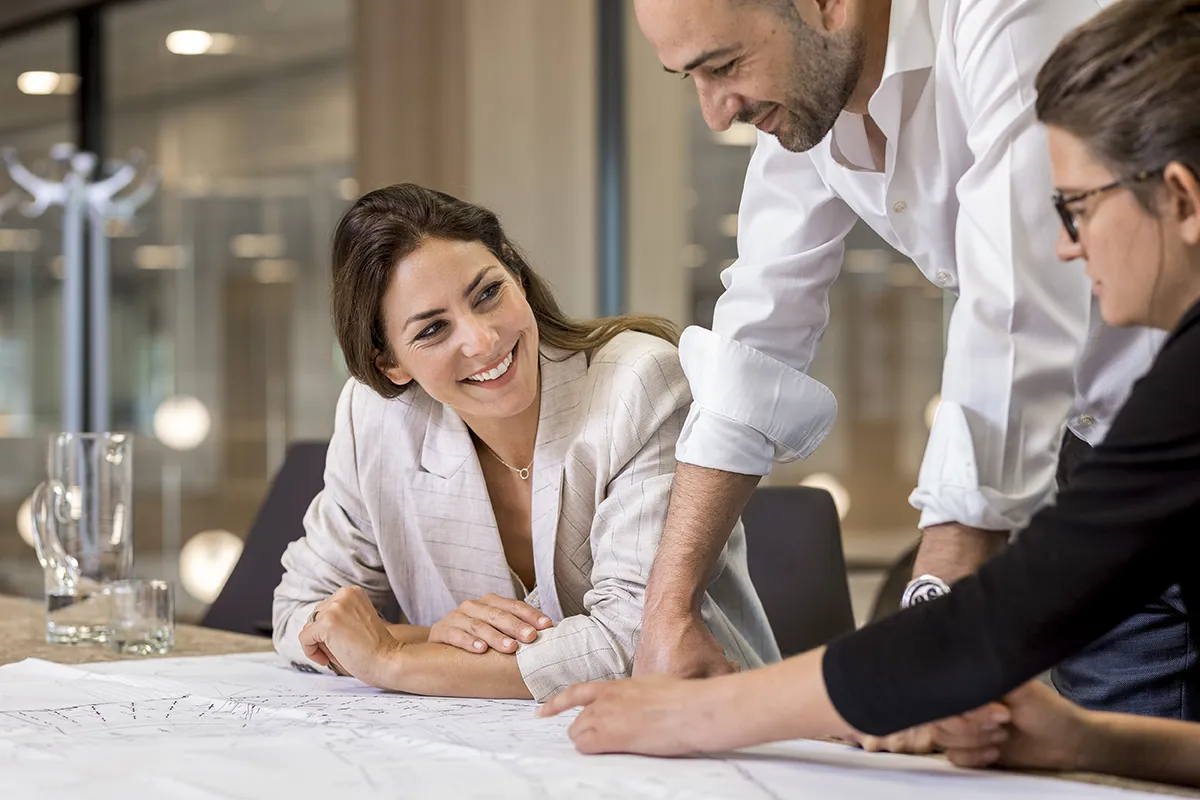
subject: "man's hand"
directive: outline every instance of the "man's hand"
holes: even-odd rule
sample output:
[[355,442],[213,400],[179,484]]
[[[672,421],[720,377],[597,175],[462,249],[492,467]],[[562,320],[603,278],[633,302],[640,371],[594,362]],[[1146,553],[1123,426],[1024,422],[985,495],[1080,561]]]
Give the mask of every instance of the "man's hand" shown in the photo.
[[381,618],[361,587],[343,587],[318,605],[298,637],[307,657],[316,663],[330,667],[340,673],[351,675],[368,684],[382,688],[392,688],[398,655],[403,645],[393,637],[386,622]]
[[699,613],[705,589],[711,580],[720,555],[742,510],[760,479],[757,475],[745,475],[678,463],[661,539],[646,588],[643,610],[643,628],[634,659],[634,676],[664,674],[679,677],[703,677],[720,675],[737,669],[725,657],[720,645],[704,623]]
[[950,584],[972,573],[988,559],[1002,550],[1007,544],[1009,532],[979,529],[956,523],[948,523],[929,527],[924,530],[914,566],[913,577],[929,574],[935,576]]
[[552,627],[552,621],[539,610],[521,601],[489,594],[477,600],[466,601],[440,621],[431,626],[428,642],[447,644],[469,652],[484,653],[490,648],[509,655],[517,650],[518,641],[528,644],[537,639],[537,632]]
[[538,710],[538,717],[553,716],[578,706],[584,707],[569,729],[569,733],[579,751],[585,753],[630,753],[659,756],[677,756],[725,749],[720,743],[720,725],[706,718],[704,698],[709,682],[683,680],[659,676],[645,679],[630,679],[579,684],[568,688],[553,697]]
[[635,677],[654,675],[667,675],[680,678],[707,678],[738,671],[739,665],[727,659],[722,647],[699,615],[671,616],[660,614],[648,619],[643,628],[635,656],[633,673]]
[[1058,695],[1053,689],[1034,680],[1005,697],[1004,703],[993,703],[966,714],[937,723],[936,741],[946,750],[951,763],[966,767],[982,767],[997,765],[1022,768],[1067,770],[1079,768],[1086,742],[1087,712]]

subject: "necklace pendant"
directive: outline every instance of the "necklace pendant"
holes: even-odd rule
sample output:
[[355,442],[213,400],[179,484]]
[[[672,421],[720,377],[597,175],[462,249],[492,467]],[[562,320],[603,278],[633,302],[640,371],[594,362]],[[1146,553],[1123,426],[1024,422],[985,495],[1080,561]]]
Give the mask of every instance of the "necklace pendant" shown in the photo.
[[521,480],[528,480],[530,472],[528,468],[523,468],[518,470],[518,474]]

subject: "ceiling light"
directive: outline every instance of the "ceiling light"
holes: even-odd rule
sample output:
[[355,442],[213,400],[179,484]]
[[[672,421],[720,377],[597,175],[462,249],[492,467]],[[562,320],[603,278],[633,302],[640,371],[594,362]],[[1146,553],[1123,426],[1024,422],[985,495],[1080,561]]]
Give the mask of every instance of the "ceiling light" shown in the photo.
[[41,240],[40,230],[35,229],[16,229],[0,228],[0,252],[12,253],[23,252],[36,252],[39,248]]
[[243,541],[232,533],[222,530],[210,530],[194,534],[183,546],[180,553],[180,578],[184,588],[191,595],[202,602],[211,603],[218,597],[241,554],[244,546]]
[[27,71],[20,74],[17,78],[17,86],[20,91],[29,95],[49,95],[54,93],[59,86],[61,79],[61,75],[55,71]]
[[293,261],[286,259],[258,259],[251,270],[255,281],[261,284],[278,284],[292,282],[297,271],[297,265]]
[[231,252],[235,257],[250,259],[261,259],[282,258],[286,253],[286,240],[283,236],[276,234],[240,234],[233,237],[230,241]]
[[212,34],[205,31],[195,30],[177,30],[168,34],[165,41],[167,49],[174,54],[185,55],[197,55],[207,53],[213,48],[214,38]]
[[133,250],[133,260],[136,267],[145,270],[172,270],[181,269],[184,265],[184,247],[176,245],[140,245]]
[[203,402],[194,397],[186,395],[174,395],[163,401],[153,414],[152,427],[156,438],[166,446],[177,451],[190,451],[199,446],[207,437],[211,428],[211,416]]

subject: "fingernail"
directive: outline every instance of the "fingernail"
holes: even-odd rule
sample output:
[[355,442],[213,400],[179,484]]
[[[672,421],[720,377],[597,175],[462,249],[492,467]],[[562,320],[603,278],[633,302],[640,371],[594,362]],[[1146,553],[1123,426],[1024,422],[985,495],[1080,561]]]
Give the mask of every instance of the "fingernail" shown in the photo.
[[551,625],[552,621],[547,617],[543,617],[538,620],[538,624],[541,626],[546,626]]
[[512,647],[514,643],[512,639],[506,638],[502,640],[502,647],[507,648]]
[[484,643],[480,641],[475,641],[473,646],[477,650],[482,650],[484,647]]
[[522,628],[521,635],[526,638],[533,637],[536,633],[534,629],[530,627]]

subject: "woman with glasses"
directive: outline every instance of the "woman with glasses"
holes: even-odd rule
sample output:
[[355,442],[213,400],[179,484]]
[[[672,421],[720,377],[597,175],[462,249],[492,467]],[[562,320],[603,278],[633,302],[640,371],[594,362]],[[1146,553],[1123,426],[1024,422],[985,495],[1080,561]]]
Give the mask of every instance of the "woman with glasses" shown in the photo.
[[[732,749],[768,741],[825,735],[884,735],[965,713],[1007,694],[1097,638],[1172,584],[1180,584],[1184,605],[1200,609],[1200,100],[1200,3],[1195,0],[1121,0],[1070,35],[1055,51],[1039,74],[1037,113],[1047,127],[1063,231],[1057,250],[1062,261],[1084,260],[1104,318],[1110,325],[1149,325],[1172,333],[1152,368],[1137,384],[1103,444],[1079,468],[1054,505],[1037,514],[1015,544],[956,585],[950,594],[913,607],[814,651],[757,671],[704,681],[640,680],[574,686],[550,701],[543,714],[584,706],[571,731],[580,750],[671,754]],[[938,736],[960,763],[1097,769],[1200,786],[1200,726],[1176,721],[1081,711],[1039,685],[1028,685],[999,704],[941,723]],[[1200,673],[1188,672],[1183,706],[1200,702]]]

